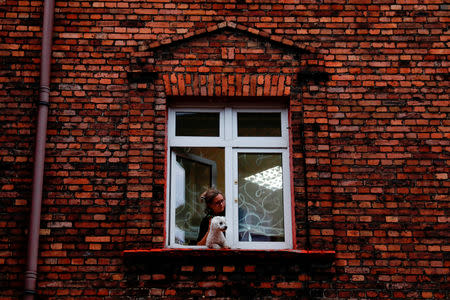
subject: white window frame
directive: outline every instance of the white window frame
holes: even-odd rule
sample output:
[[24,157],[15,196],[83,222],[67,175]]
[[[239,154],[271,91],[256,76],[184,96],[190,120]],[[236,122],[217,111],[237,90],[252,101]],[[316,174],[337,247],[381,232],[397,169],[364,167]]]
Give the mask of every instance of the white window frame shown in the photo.
[[[236,146],[242,145],[255,147],[268,148],[273,147],[278,148],[282,145],[286,145],[288,141],[288,134],[287,130],[282,130],[288,128],[287,113],[284,113],[280,110],[254,109],[233,109],[233,141]],[[265,137],[252,137],[248,136],[244,137],[239,137],[237,125],[238,125],[238,119],[237,117],[238,113],[276,113],[280,111],[281,117],[281,137],[271,137],[273,136]]]
[[[166,234],[166,246],[172,248],[204,248],[204,246],[190,246],[175,244],[175,207],[172,203],[171,196],[175,191],[171,184],[172,161],[176,159],[171,148],[178,147],[220,147],[225,149],[225,162],[228,167],[225,168],[225,187],[224,194],[226,201],[226,209],[225,213],[229,227],[226,236],[228,242],[232,249],[293,249],[291,185],[289,141],[288,112],[286,108],[261,108],[255,109],[234,107],[216,108],[189,108],[175,107],[168,110],[167,183],[167,193]],[[284,230],[285,242],[238,242],[238,227],[237,178],[237,153],[282,153],[283,186]],[[220,112],[220,132],[219,137],[183,137],[175,135],[175,119],[177,112]],[[281,112],[281,137],[237,137],[237,116],[238,112],[274,113],[272,112]]]
[[284,228],[285,242],[240,242],[238,239],[238,229],[239,225],[236,220],[232,224],[234,233],[236,233],[232,241],[236,248],[241,249],[268,249],[267,246],[270,245],[270,249],[285,249],[292,248],[292,228],[290,192],[290,176],[288,171],[289,169],[289,154],[287,149],[276,149],[246,148],[235,148],[233,151],[233,158],[232,162],[233,166],[233,176],[234,180],[233,189],[233,196],[235,197],[233,203],[233,215],[238,221],[238,202],[236,198],[238,194],[238,153],[274,153],[282,155],[283,185],[283,200],[284,222]]
[[[168,138],[170,142],[170,146],[175,147],[182,147],[186,146],[199,147],[209,147],[205,145],[213,145],[217,146],[218,142],[222,148],[225,144],[223,138],[225,129],[224,120],[224,109],[210,109],[212,108],[205,109],[183,108],[177,108],[175,109],[169,109],[168,120]],[[175,136],[176,122],[176,112],[190,112],[219,113],[219,137],[191,136]]]

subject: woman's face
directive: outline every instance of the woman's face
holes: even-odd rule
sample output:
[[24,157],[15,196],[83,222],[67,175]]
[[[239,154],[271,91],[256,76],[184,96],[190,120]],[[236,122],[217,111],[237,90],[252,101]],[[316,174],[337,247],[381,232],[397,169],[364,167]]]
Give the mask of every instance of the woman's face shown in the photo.
[[217,215],[221,214],[224,211],[225,207],[225,203],[224,198],[222,194],[218,194],[212,201],[209,205],[208,203],[208,207],[213,210],[214,214]]

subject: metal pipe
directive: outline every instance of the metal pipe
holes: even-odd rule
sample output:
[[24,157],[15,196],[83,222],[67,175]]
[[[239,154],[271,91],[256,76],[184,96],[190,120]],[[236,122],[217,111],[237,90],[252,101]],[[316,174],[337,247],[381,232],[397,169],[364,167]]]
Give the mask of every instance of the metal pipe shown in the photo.
[[28,241],[27,264],[27,268],[25,272],[24,297],[25,300],[33,300],[36,293],[37,265],[38,259],[39,237],[43,185],[46,138],[50,88],[50,78],[51,56],[54,10],[54,0],[44,0],[41,59],[40,88],[40,95],[37,116],[36,143],[35,147],[33,175],[32,196]]

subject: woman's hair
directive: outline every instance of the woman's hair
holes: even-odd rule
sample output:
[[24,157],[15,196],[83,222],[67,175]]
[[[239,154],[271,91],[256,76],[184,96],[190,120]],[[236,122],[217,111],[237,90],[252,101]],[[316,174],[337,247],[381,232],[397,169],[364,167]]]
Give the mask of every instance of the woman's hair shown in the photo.
[[212,188],[208,188],[205,192],[201,194],[200,198],[205,201],[205,202],[207,205],[211,204],[213,200],[216,196],[220,194],[223,195],[222,192],[216,189],[211,187]]

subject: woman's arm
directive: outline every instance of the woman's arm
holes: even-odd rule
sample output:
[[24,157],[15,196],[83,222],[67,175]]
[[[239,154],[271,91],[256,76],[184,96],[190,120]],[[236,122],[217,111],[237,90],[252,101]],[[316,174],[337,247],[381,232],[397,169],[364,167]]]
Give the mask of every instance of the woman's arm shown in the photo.
[[211,220],[210,218],[208,224],[208,229],[206,233],[202,238],[201,240],[197,242],[197,245],[206,245],[206,240],[209,233]]

